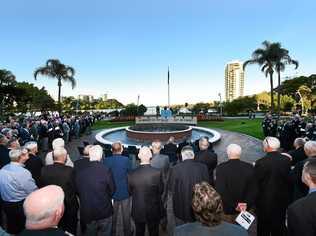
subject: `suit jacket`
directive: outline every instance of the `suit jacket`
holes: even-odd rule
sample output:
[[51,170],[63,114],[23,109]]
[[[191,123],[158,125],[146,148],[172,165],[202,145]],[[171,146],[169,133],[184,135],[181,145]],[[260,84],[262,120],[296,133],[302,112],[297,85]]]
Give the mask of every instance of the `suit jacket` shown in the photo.
[[2,145],[0,145],[0,169],[7,164],[10,163],[9,150],[6,146]]
[[216,169],[216,177],[215,186],[217,191],[221,196],[223,202],[223,206],[225,214],[235,214],[237,213],[235,209],[238,203],[247,203],[247,209],[253,208],[255,197],[255,192],[254,169],[252,165],[243,161],[237,160],[229,160],[219,165]]
[[197,183],[204,181],[209,182],[209,176],[207,168],[204,164],[197,162],[193,160],[186,160],[174,166],[170,171],[169,185],[169,189],[172,195],[173,207],[174,213],[176,217],[186,222],[194,222],[194,217],[192,207],[191,208],[192,202],[192,192],[193,186]]
[[264,218],[269,218],[273,223],[273,221],[277,222],[282,215],[282,218],[288,205],[290,197],[290,189],[289,172],[291,167],[291,163],[289,158],[283,155],[278,152],[268,152],[266,156],[256,161],[255,168],[255,175],[256,183],[258,188],[258,192],[256,200],[256,206],[259,214]]
[[73,173],[74,171],[74,175],[75,177],[76,173],[80,171],[86,167],[87,167],[90,161],[89,158],[83,157],[79,159],[74,162]]
[[305,197],[298,200],[289,206],[288,211],[288,235],[291,236],[309,236],[316,235],[316,207],[315,209],[316,201],[316,192],[312,192]]
[[49,229],[37,230],[30,230],[26,229],[21,232],[21,233],[17,235],[21,236],[67,236],[67,234],[65,234],[65,232],[60,229],[56,228],[47,228]]
[[113,212],[112,204],[111,200],[115,191],[115,186],[111,171],[106,166],[101,163],[97,161],[89,161],[86,168],[81,169],[80,171],[76,172],[75,179],[75,183],[77,191],[79,196],[80,202],[80,209],[81,219],[85,223],[89,223],[93,221],[98,220],[104,219],[112,216]]
[[74,180],[73,172],[73,168],[70,167],[63,164],[58,163],[54,163],[53,165],[44,166],[42,169],[41,174],[41,186],[54,185],[60,186],[63,190],[65,194],[65,204],[66,210],[73,208],[74,208],[75,212],[78,208],[78,204],[75,185]]
[[29,158],[25,163],[25,168],[30,171],[34,180],[35,180],[36,185],[39,186],[40,184],[41,172],[41,168],[42,170],[43,164],[41,158],[37,156],[31,155],[30,153]]
[[161,171],[152,167],[148,164],[149,165],[141,165],[136,169],[132,171],[128,174],[128,186],[129,192],[132,197],[132,216],[135,222],[141,222],[139,223],[150,222],[159,222],[162,216],[162,205],[161,196],[163,192],[163,184]]
[[304,160],[308,158],[307,157],[304,150],[304,147],[300,147],[300,148],[293,150],[289,151],[288,154],[292,156],[292,166],[294,166],[299,162]]
[[216,169],[217,163],[217,155],[215,152],[207,150],[203,150],[198,152],[195,158],[195,160],[206,165],[208,169],[209,177],[209,181],[211,185],[214,185],[214,178],[213,174],[215,167]]

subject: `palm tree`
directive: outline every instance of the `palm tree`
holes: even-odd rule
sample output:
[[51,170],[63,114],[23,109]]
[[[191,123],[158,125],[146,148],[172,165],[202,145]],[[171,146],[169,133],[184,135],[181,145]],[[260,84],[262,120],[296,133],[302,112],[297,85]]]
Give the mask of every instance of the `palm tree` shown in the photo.
[[273,77],[275,61],[276,57],[275,58],[277,45],[274,43],[270,43],[269,41],[265,41],[261,44],[264,47],[256,49],[252,54],[252,58],[251,59],[246,61],[243,65],[243,69],[245,69],[247,65],[252,64],[257,64],[261,67],[261,71],[264,72],[267,78],[269,74],[270,82],[271,113],[275,112],[274,111],[274,104],[273,83]]
[[285,71],[286,65],[291,65],[291,64],[295,66],[295,69],[297,69],[299,65],[299,62],[295,60],[294,60],[289,56],[289,52],[287,49],[283,48],[282,48],[280,43],[276,43],[278,44],[278,49],[276,57],[275,68],[276,71],[278,75],[278,95],[277,99],[278,109],[278,120],[280,116],[280,103],[281,85],[281,72]]
[[34,78],[37,79],[37,77],[40,73],[40,75],[49,77],[54,78],[58,80],[58,101],[59,113],[61,114],[62,107],[61,106],[61,91],[62,81],[66,82],[70,82],[72,86],[72,90],[76,85],[76,81],[74,77],[75,73],[75,70],[71,67],[63,64],[57,59],[48,59],[45,66],[37,68],[34,73]]

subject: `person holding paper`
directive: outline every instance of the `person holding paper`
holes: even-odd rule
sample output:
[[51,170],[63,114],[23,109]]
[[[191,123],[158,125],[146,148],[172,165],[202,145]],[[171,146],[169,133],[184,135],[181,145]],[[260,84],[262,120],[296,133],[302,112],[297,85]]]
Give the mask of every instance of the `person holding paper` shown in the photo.
[[246,230],[240,226],[228,223],[223,221],[222,217],[223,213],[223,209],[221,197],[209,183],[205,182],[202,182],[195,185],[193,189],[192,208],[197,222],[188,223],[177,227],[174,232],[174,236],[210,236],[208,235],[217,236],[247,236],[248,234]]

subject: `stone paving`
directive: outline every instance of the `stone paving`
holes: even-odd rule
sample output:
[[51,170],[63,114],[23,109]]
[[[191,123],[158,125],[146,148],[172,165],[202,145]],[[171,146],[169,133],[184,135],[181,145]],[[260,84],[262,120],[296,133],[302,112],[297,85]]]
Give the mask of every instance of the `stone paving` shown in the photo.
[[[227,160],[226,147],[232,143],[239,144],[243,150],[241,159],[250,163],[252,163],[263,156],[262,145],[261,140],[254,138],[250,136],[234,132],[226,131],[219,129],[214,129],[221,133],[222,136],[220,141],[214,144],[214,149],[218,156],[219,163],[223,162]],[[83,141],[86,141],[92,144],[96,141],[95,136],[98,131],[93,131],[90,135],[86,135],[78,139],[72,140],[67,146],[68,151],[73,161],[77,160],[79,157],[79,152],[77,148],[79,146],[83,146]],[[168,223],[167,232],[160,230],[160,235],[164,236],[167,235],[172,235],[173,228],[175,227],[172,206],[172,202],[170,198],[169,198],[167,206],[167,213]],[[118,226],[117,235],[123,235],[122,221],[119,219]],[[250,232],[250,235],[256,235],[256,232]]]

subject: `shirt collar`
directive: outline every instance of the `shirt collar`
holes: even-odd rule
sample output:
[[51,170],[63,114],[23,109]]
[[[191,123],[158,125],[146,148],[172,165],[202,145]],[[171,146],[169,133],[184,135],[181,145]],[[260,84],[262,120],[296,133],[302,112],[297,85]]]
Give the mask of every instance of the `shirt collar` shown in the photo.
[[11,161],[13,162],[10,162],[10,164],[19,166],[24,167],[25,165],[21,163],[15,162]]
[[316,192],[316,188],[312,188],[309,190],[309,194],[315,192]]

